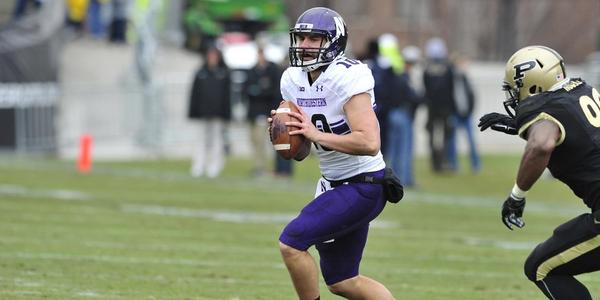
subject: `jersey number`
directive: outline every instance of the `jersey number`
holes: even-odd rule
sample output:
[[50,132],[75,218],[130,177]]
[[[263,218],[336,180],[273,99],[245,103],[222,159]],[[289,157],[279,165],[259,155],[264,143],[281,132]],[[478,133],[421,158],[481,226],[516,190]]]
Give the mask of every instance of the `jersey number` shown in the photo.
[[359,61],[347,58],[344,58],[344,60],[340,61],[337,62],[336,65],[343,65],[347,68],[349,68],[353,65],[356,65],[360,63]]
[[596,89],[592,89],[592,99],[587,95],[581,96],[579,99],[579,103],[587,119],[591,125],[597,128],[600,128],[600,94]]
[[[330,126],[327,121],[325,115],[321,114],[313,114],[311,118],[311,121],[317,129],[321,131],[321,132],[332,133]],[[318,150],[319,148],[325,151],[332,151],[332,149],[323,146],[316,143],[314,143],[315,146]]]

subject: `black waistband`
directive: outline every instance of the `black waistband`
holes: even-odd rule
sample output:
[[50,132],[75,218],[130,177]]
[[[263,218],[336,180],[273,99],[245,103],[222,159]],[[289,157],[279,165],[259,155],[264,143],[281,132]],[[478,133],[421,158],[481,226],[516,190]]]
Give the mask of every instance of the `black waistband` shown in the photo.
[[341,185],[345,183],[363,183],[378,184],[382,183],[382,175],[377,173],[383,173],[383,171],[377,171],[375,172],[362,173],[360,174],[346,179],[338,180],[331,180],[324,178],[326,180],[330,183],[331,187],[336,187]]

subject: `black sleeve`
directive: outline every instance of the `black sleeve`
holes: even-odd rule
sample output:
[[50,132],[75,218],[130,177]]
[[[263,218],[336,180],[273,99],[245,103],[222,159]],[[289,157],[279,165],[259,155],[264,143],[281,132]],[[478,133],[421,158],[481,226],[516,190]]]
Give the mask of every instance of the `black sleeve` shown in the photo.
[[284,69],[278,65],[277,64],[273,64],[274,68],[273,69],[273,95],[272,100],[271,107],[274,108],[278,107],[282,99],[283,101],[283,96],[281,93],[280,85],[282,74],[283,76]]
[[200,98],[199,100],[199,98],[201,93],[200,92],[201,86],[199,76],[200,71],[199,71],[195,73],[195,74],[191,90],[190,91],[190,95],[188,109],[188,118],[193,118],[197,117],[197,112],[199,105]]
[[244,95],[249,99],[251,95],[250,94],[252,91],[253,86],[255,83],[254,77],[255,78],[256,77],[254,74],[254,69],[249,69],[246,73],[246,79],[243,86],[243,95]]
[[277,107],[282,99],[281,100],[282,96],[281,94],[280,85],[281,77],[283,72],[281,68],[277,65],[273,63],[272,74],[271,72],[272,79],[271,77],[272,83],[272,95],[273,103],[273,107]]
[[560,120],[566,117],[570,118],[568,114],[565,114],[565,109],[560,100],[548,93],[542,93],[530,97],[520,102],[516,112],[516,124],[519,135],[526,140],[528,127],[534,122],[536,118],[547,118],[543,116],[549,115],[561,122]]
[[397,78],[399,78],[399,86],[401,87],[402,95],[405,98],[402,100],[408,102],[411,106],[415,106],[419,104],[420,104],[421,100],[414,89],[413,88],[410,83],[410,78],[407,74],[403,74]]
[[223,94],[224,96],[221,102],[223,106],[223,108],[224,116],[226,120],[230,120],[231,118],[231,75],[230,70],[226,70],[226,75],[224,79],[223,89],[224,88]]
[[476,99],[475,94],[470,81],[468,77],[467,76],[463,74],[464,85],[467,98],[468,102],[468,115],[470,115],[473,113],[475,106]]

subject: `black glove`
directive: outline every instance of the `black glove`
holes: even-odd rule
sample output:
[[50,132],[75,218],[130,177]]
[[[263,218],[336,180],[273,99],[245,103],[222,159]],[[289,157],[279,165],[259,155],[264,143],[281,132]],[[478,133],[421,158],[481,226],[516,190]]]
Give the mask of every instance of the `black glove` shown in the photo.
[[525,198],[519,200],[511,194],[503,204],[502,209],[502,221],[507,228],[513,231],[512,224],[520,228],[524,227],[526,225],[522,219],[524,209],[526,203]]
[[507,115],[494,112],[483,115],[479,120],[478,126],[482,132],[488,128],[497,131],[512,135],[516,135],[518,132],[516,128],[516,120]]

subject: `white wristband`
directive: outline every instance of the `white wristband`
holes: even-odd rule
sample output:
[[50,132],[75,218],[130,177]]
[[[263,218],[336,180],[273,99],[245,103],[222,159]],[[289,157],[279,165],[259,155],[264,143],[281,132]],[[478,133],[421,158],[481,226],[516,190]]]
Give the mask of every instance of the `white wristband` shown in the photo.
[[519,188],[519,187],[515,182],[515,184],[512,189],[511,194],[516,200],[522,200],[526,197],[527,191],[525,191]]

